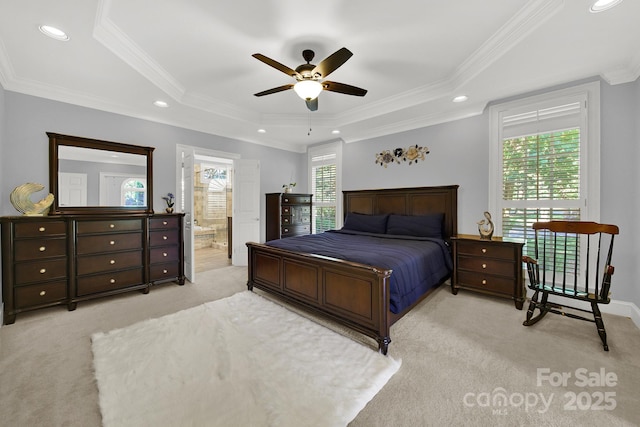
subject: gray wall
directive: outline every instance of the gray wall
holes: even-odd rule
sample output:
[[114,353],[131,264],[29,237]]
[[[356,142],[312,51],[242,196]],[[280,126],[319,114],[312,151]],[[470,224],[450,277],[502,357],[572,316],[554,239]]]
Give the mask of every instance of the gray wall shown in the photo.
[[[344,179],[343,184],[344,189],[379,188],[459,184],[459,207],[458,224],[460,233],[477,234],[477,222],[488,207],[489,116],[487,111],[480,116],[378,138],[345,144],[343,166]],[[640,174],[637,167],[640,157],[640,81],[612,86],[602,81],[601,88],[601,221],[616,224],[621,228],[614,252],[613,299],[630,301],[640,307],[640,289],[634,278],[640,274],[640,264],[636,261],[640,248],[640,227],[637,223],[640,213]],[[430,150],[425,162],[411,165],[392,164],[385,168],[375,164],[375,154],[383,150],[408,147],[415,144],[426,145]]]
[[[175,144],[182,144],[241,154],[242,158],[261,160],[261,193],[276,192],[294,176],[301,192],[307,188],[306,155],[283,151],[202,133],[15,93],[0,90],[0,127],[0,173],[0,196],[2,215],[15,215],[15,211],[8,201],[10,191],[16,186],[29,181],[39,182],[48,187],[48,144],[46,131],[156,147],[154,154],[154,206],[158,209],[162,204],[161,195],[175,190]],[[344,145],[343,186],[345,190],[372,188],[459,184],[459,232],[473,234],[477,233],[476,222],[488,205],[489,116],[485,113],[476,117]],[[640,217],[639,174],[636,167],[640,162],[640,81],[611,87],[603,81],[601,89],[601,220],[619,225],[622,233],[617,239],[614,257],[616,269],[613,281],[613,298],[632,302],[640,307],[640,289],[633,279],[640,274],[640,264],[636,260],[640,247],[640,227],[636,221]],[[375,154],[382,150],[415,145],[426,145],[430,150],[425,162],[412,165],[390,165],[386,168],[375,164]]]
[[[4,121],[6,125],[0,174],[1,215],[13,215],[18,214],[9,202],[9,195],[13,188],[27,182],[42,183],[48,191],[48,138],[45,132],[50,132],[145,146],[156,147],[153,154],[154,194],[153,206],[156,211],[162,210],[164,203],[161,197],[169,192],[176,193],[176,145],[180,144],[239,154],[244,159],[259,159],[261,164],[261,193],[278,192],[294,175],[301,188],[307,187],[306,155],[267,147],[148,121],[30,96],[4,90]],[[264,239],[264,224],[260,229]],[[261,206],[264,213],[264,199]]]

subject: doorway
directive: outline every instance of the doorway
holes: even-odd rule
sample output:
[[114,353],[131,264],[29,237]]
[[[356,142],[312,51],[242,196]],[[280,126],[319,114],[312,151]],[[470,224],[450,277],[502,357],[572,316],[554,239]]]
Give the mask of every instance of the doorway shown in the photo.
[[196,273],[207,271],[231,265],[231,228],[233,207],[232,202],[232,192],[233,160],[224,158],[195,154],[194,159],[193,196],[194,264]]

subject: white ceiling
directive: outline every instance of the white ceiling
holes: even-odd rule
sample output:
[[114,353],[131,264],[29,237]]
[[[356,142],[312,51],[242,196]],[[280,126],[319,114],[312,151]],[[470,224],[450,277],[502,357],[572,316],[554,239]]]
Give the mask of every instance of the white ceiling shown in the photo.
[[[635,80],[640,74],[640,0],[628,0],[605,12],[593,14],[588,10],[592,0],[405,0],[393,3],[380,0],[326,0],[317,3],[294,0],[236,0],[232,2],[204,0],[0,0],[0,84],[8,90],[47,98],[294,151],[304,152],[307,145],[339,138],[351,142],[480,114],[489,101],[597,75],[614,85]],[[328,79],[368,89],[364,98],[323,91],[319,97],[319,110],[311,113],[292,90],[257,98],[253,93],[294,82],[291,78],[250,56],[258,52],[292,68],[304,63],[300,52],[309,48],[316,52],[315,64],[343,46],[355,54]],[[43,23],[65,30],[71,38],[65,43],[45,37],[37,29]],[[467,94],[468,102],[452,103],[453,96]],[[170,108],[154,107],[154,100],[165,100]]]

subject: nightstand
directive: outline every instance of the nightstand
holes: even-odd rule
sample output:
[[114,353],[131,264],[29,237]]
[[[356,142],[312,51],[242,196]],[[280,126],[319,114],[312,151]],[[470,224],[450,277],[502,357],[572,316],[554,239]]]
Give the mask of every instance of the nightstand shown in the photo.
[[525,287],[523,278],[522,259],[522,250],[524,243],[507,242],[500,240],[483,240],[479,238],[458,236],[452,238],[454,268],[451,287],[452,293],[457,295],[458,289],[465,289],[487,294],[513,299],[517,309],[522,310],[525,298]]

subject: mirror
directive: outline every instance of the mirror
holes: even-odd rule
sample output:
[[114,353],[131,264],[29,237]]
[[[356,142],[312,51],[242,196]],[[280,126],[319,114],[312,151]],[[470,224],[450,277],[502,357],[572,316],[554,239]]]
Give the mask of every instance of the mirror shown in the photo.
[[153,199],[152,184],[152,155],[154,148],[91,139],[46,132],[49,137],[49,163],[50,192],[56,196],[50,214],[153,213],[152,203]]

